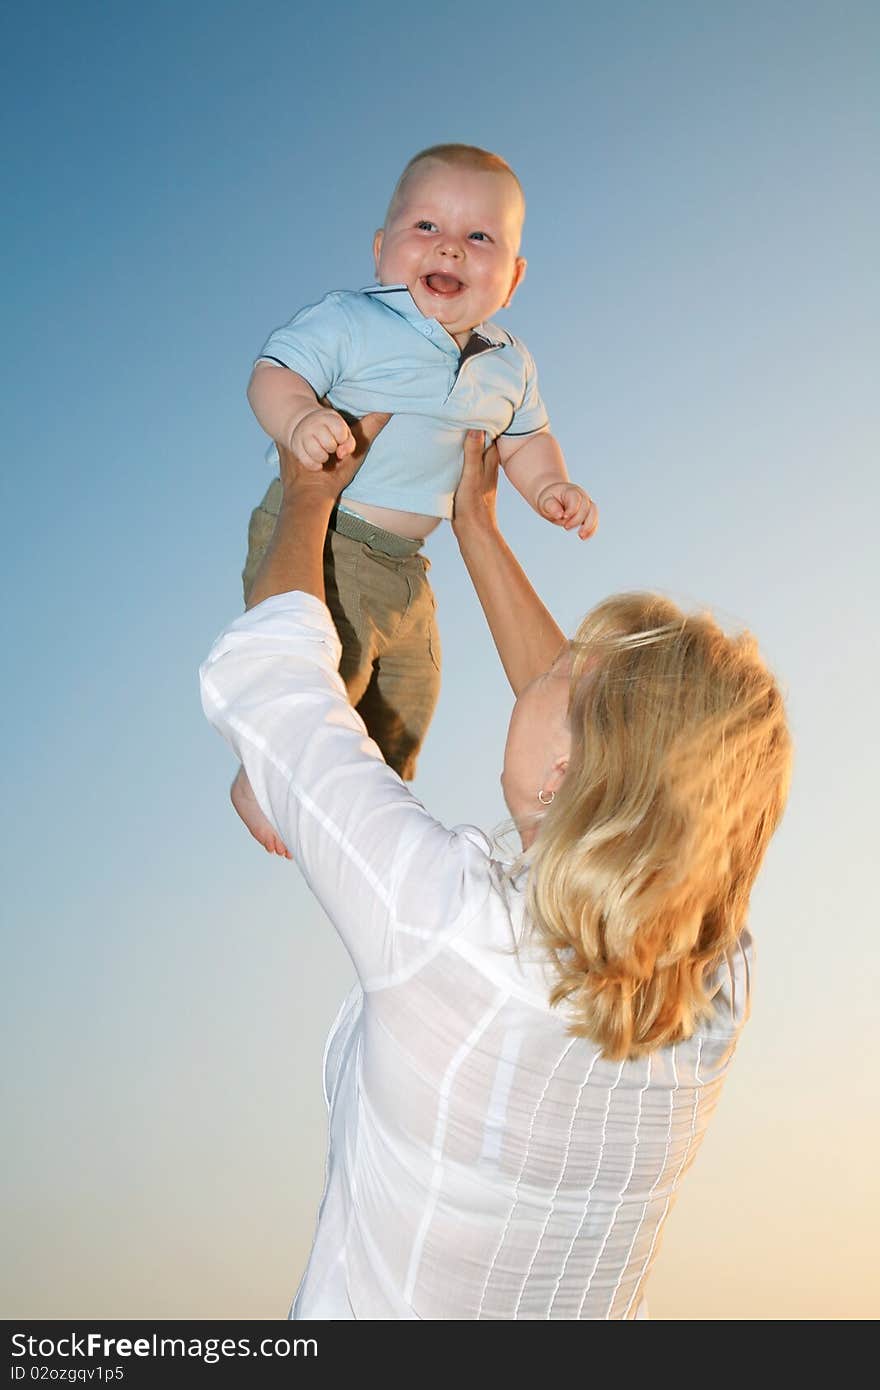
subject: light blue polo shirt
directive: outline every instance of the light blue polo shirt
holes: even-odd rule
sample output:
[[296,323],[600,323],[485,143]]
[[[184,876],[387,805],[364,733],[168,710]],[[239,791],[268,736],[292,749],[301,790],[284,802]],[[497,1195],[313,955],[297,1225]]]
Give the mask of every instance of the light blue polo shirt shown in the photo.
[[[307,380],[319,398],[326,397],[334,407],[359,417],[370,411],[391,412],[392,418],[377,438],[356,477],[341,496],[354,501],[446,518],[452,515],[452,498],[462,470],[464,432],[477,427],[492,436],[530,434],[548,425],[548,416],[538,391],[536,368],[524,344],[491,322],[476,326],[464,352],[436,320],[423,316],[405,286],[376,286],[357,292],[331,292],[314,305],[303,308],[288,324],[272,333],[259,357],[283,364]],[[266,456],[277,468],[279,459],[274,444]]]

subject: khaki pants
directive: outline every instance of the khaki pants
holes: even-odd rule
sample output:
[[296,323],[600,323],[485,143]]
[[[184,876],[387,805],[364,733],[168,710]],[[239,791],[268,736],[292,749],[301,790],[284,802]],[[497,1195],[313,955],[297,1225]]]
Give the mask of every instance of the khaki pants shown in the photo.
[[[343,646],[339,670],[351,700],[388,763],[404,780],[415,776],[416,761],[439,696],[441,655],[434,596],[426,576],[430,561],[418,551],[419,542],[409,544],[388,533],[336,512],[324,548],[324,574],[327,603]],[[248,553],[242,576],[245,602],[274,530],[282,499],[281,481],[276,478],[251,516],[248,537]],[[337,527],[369,535],[370,542],[342,532]],[[386,554],[383,545],[392,550],[411,550],[409,554]]]

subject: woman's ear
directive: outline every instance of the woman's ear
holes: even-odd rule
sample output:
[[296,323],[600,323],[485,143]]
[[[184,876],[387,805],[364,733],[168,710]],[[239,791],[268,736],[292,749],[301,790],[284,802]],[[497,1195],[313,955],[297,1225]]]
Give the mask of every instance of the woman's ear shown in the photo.
[[564,781],[569,763],[569,757],[567,753],[559,756],[555,759],[543,780],[543,790],[557,792]]

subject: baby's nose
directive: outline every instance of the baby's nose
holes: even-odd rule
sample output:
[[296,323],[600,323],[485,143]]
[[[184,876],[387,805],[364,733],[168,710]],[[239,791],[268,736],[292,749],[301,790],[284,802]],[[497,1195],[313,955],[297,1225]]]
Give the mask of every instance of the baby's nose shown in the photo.
[[456,258],[460,258],[463,254],[463,250],[460,244],[456,240],[448,239],[439,248],[440,254]]

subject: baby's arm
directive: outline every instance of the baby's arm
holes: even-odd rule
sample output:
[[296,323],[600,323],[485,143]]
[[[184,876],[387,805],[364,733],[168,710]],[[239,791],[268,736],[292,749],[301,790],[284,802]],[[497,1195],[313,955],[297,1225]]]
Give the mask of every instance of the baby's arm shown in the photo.
[[510,481],[539,515],[568,530],[578,527],[580,539],[587,539],[596,530],[597,516],[595,507],[586,491],[569,479],[561,448],[549,430],[545,429],[525,436],[500,436],[497,441],[501,462]]
[[353,452],[356,443],[348,425],[336,411],[319,405],[315,392],[303,377],[284,366],[260,359],[255,365],[248,388],[248,399],[261,426],[277,443],[290,450],[308,468],[319,469],[332,454],[341,460]]

